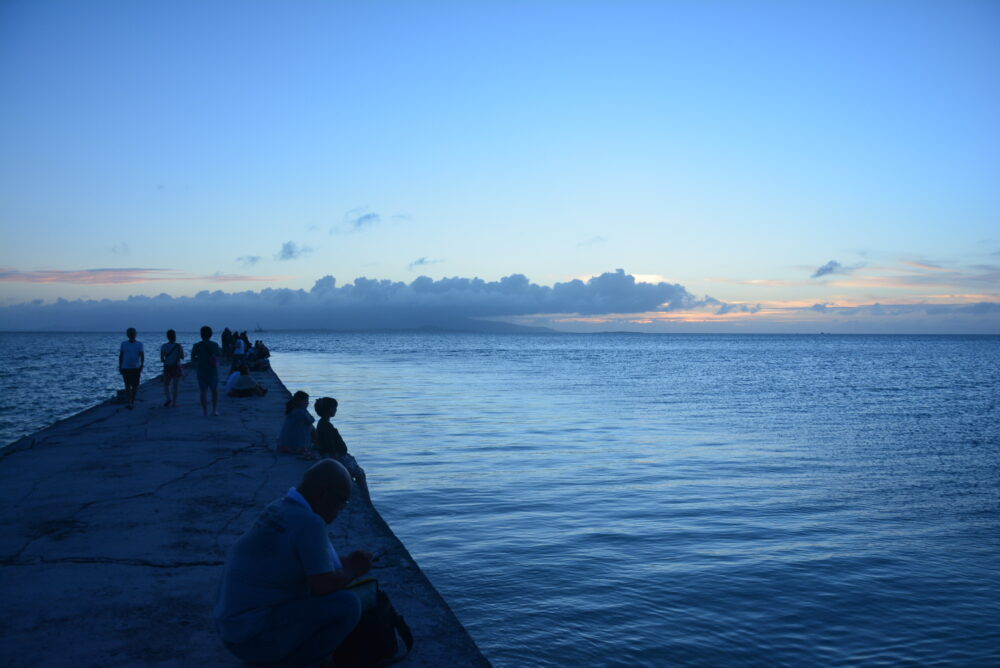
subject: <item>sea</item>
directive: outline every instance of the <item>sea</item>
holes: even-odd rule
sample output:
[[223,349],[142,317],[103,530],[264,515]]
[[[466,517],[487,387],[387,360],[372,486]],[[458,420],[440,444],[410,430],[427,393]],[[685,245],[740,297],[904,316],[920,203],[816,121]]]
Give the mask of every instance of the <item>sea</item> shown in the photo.
[[[494,666],[997,666],[1000,657],[1000,336],[703,335],[266,332],[274,367],[288,388],[339,399],[336,424],[366,472],[375,504]],[[0,333],[0,444],[8,442],[110,397],[119,386],[116,364],[120,333]],[[185,332],[179,339],[189,347],[198,336]],[[162,341],[139,334],[151,350]]]

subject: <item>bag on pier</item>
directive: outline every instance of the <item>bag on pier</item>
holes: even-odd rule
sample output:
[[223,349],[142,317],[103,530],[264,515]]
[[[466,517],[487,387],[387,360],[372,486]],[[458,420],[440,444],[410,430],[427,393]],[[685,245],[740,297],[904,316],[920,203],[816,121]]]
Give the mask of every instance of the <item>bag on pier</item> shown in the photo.
[[[357,626],[333,653],[335,664],[339,668],[379,668],[390,665],[404,658],[412,648],[414,642],[411,630],[401,615],[397,613],[386,594],[379,589],[376,580],[370,579],[360,583],[368,592],[357,591],[364,604],[362,615]],[[374,600],[370,605],[364,600],[370,596],[372,587],[374,590]],[[400,637],[405,645],[405,652],[398,654]]]

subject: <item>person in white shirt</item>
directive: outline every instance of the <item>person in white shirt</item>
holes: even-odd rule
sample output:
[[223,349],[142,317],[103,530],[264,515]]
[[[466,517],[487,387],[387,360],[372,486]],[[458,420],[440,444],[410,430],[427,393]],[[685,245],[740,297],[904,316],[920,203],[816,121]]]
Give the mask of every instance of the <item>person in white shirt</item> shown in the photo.
[[135,329],[130,327],[126,332],[128,340],[121,343],[118,366],[125,385],[126,408],[133,410],[142,370],[144,366],[144,351],[143,344],[136,340],[137,333]]
[[250,375],[248,366],[244,364],[229,377],[225,389],[227,396],[234,397],[244,397],[263,396],[267,394],[267,388],[260,385]]

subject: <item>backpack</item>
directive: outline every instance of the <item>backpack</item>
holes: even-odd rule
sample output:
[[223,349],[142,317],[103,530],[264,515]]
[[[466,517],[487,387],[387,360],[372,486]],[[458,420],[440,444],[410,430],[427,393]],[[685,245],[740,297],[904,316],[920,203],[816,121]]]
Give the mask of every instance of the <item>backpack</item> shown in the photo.
[[[379,668],[390,665],[404,658],[411,650],[414,642],[411,630],[401,615],[397,613],[386,594],[376,586],[374,605],[364,611],[356,627],[333,653],[334,664],[340,668]],[[406,651],[397,657],[400,637],[403,641]]]

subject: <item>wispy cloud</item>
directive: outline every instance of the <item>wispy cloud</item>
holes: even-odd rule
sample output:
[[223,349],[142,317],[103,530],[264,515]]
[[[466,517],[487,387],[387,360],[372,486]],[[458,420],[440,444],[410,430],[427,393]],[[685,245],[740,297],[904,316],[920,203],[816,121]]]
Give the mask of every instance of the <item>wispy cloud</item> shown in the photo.
[[603,236],[595,236],[587,240],[579,242],[576,245],[579,247],[585,247],[605,243],[609,240]]
[[128,244],[124,242],[120,242],[109,249],[112,254],[125,256],[130,254],[130,248]]
[[273,282],[289,280],[291,276],[256,276],[218,273],[207,275],[192,275],[168,269],[152,268],[98,268],[78,270],[49,270],[21,271],[9,269],[0,270],[0,282],[23,283],[59,283],[93,285],[133,284],[142,283],[188,281],[225,282]]
[[371,210],[367,207],[360,207],[348,211],[344,214],[343,223],[330,229],[330,234],[345,233],[358,233],[366,231],[387,223],[406,223],[412,219],[410,215],[403,213],[394,214],[387,216]]
[[299,259],[313,251],[313,249],[307,246],[300,246],[293,241],[286,241],[282,246],[279,252],[274,255],[275,259],[282,261],[287,261]]
[[445,261],[441,259],[430,259],[426,257],[421,257],[408,264],[408,269],[412,271],[418,268],[440,263]]
[[840,263],[834,260],[830,260],[830,261],[816,269],[810,278],[820,278],[820,277],[832,274],[840,274],[847,273],[849,270]]
[[799,287],[814,284],[806,281],[797,281],[773,279],[742,279],[720,278],[707,278],[706,281],[742,285],[747,285],[765,287]]
[[942,267],[938,264],[922,261],[912,261],[902,260],[901,264],[923,270],[942,272],[948,271],[948,269]]
[[382,222],[382,217],[379,213],[371,211],[366,206],[348,211],[344,217],[344,221],[350,231],[361,231],[373,227]]
[[260,262],[263,258],[260,256],[252,255],[247,256],[243,256],[236,258],[236,262],[247,266],[251,266],[255,265]]

